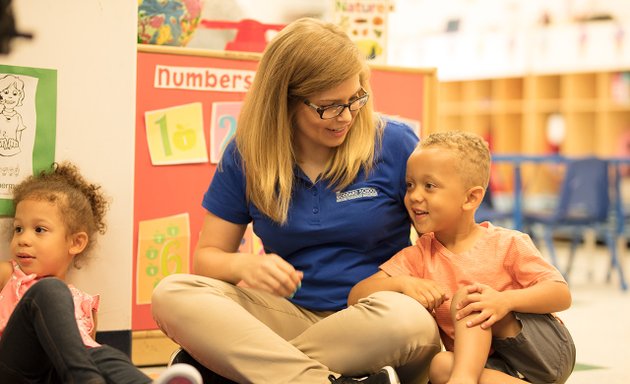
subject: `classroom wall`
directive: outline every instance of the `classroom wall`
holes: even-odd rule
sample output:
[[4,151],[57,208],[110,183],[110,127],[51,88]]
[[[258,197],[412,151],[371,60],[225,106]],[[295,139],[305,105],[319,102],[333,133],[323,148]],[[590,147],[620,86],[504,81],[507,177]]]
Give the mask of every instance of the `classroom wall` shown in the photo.
[[[112,202],[108,217],[108,232],[101,237],[93,254],[95,258],[77,273],[72,273],[71,280],[76,286],[90,293],[102,295],[99,322],[99,331],[129,330],[131,322],[131,298],[133,182],[137,12],[137,0],[56,0],[52,2],[37,0],[18,0],[12,2],[18,30],[35,34],[33,40],[14,40],[10,55],[0,55],[0,64],[57,69],[58,92],[56,160],[72,160],[80,167],[87,178],[103,185]],[[7,255],[6,243],[1,254]],[[3,225],[8,223],[9,219],[1,219]]]

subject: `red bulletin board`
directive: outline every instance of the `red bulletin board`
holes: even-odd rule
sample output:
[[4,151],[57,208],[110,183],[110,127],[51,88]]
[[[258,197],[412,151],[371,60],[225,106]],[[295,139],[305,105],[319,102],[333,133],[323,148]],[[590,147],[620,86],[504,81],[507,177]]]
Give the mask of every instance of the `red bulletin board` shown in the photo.
[[[152,165],[145,122],[145,113],[152,111],[193,103],[201,103],[206,146],[210,152],[210,126],[213,102],[242,101],[246,92],[228,92],[209,90],[171,89],[155,87],[157,67],[175,67],[241,70],[255,71],[260,54],[223,51],[214,51],[146,45],[139,45],[137,60],[137,81],[135,159],[133,262],[132,331],[157,329],[151,315],[150,304],[138,300],[136,288],[139,280],[138,251],[140,222],[183,214],[189,214],[190,242],[188,255],[181,255],[192,266],[192,255],[205,212],[201,206],[201,201],[217,166],[210,163],[210,153],[206,162],[165,165]],[[420,122],[422,132],[434,130],[437,82],[434,69],[416,69],[373,66],[371,82],[375,110],[386,114]],[[162,269],[157,277],[170,274],[164,270],[172,270],[168,260],[161,263]]]

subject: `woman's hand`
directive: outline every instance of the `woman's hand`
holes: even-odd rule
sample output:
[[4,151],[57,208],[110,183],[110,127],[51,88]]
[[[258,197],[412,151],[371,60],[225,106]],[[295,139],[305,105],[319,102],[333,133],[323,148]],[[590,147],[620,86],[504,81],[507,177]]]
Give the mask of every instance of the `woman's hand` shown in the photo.
[[289,297],[295,293],[301,283],[303,275],[302,271],[296,271],[292,265],[276,254],[257,255],[249,261],[243,268],[242,273],[242,281],[250,287],[255,288],[284,297]]
[[303,273],[295,270],[293,266],[276,254],[264,254],[242,253],[237,251],[247,227],[247,224],[237,224],[229,222],[209,212],[205,215],[205,218],[195,252],[194,261],[194,273],[234,284],[241,282],[248,286],[281,296],[287,297],[294,293],[302,280]]
[[484,284],[476,283],[466,287],[467,294],[456,304],[457,313],[455,318],[458,320],[466,317],[473,313],[478,312],[478,314],[472,317],[466,324],[469,328],[479,325],[484,329],[488,329],[504,317],[511,311],[509,303],[502,293]]
[[401,289],[401,293],[405,294],[415,299],[431,312],[437,308],[449,298],[445,291],[434,281],[432,280],[423,279],[410,276],[399,276],[394,279],[400,279]]

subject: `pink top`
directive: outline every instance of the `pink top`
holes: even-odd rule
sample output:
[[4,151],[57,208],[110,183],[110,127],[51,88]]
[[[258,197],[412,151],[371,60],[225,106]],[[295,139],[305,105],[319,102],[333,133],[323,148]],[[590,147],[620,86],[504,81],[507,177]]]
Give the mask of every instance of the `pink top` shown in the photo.
[[[408,275],[435,281],[452,297],[459,287],[475,283],[481,283],[500,291],[526,288],[544,280],[565,281],[559,271],[544,259],[527,234],[513,230],[494,226],[488,222],[480,224],[485,233],[468,251],[460,254],[453,254],[435,238],[434,233],[423,234],[417,241],[416,245],[405,248],[379,267],[390,276]],[[442,333],[442,340],[447,350],[453,351],[454,329],[450,314],[451,300],[449,299],[435,310],[436,321]]]
[[[26,291],[40,279],[34,274],[26,275],[19,267],[15,261],[11,261],[13,268],[13,272],[9,280],[0,293],[0,338],[4,331],[8,321],[19,301],[24,295]],[[100,295],[93,296],[81,291],[72,285],[68,284],[70,290],[73,298],[75,310],[75,316],[82,339],[85,345],[89,347],[96,347],[101,346],[90,335],[94,328],[94,324],[93,311],[97,312],[100,302]]]

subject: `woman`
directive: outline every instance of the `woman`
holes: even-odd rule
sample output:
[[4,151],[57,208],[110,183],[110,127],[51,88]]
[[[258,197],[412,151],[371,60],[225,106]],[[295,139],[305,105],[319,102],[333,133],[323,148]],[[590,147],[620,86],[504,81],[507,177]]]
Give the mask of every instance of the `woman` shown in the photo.
[[[406,160],[418,140],[408,126],[375,118],[369,92],[369,70],[353,42],[336,26],[305,17],[288,25],[271,42],[264,53],[242,109],[235,138],[227,147],[202,204],[207,211],[194,257],[195,275],[173,275],[164,279],[153,292],[153,315],[164,332],[204,366],[234,381],[252,383],[398,383],[393,365],[404,382],[421,382],[432,356],[441,349],[437,327],[428,311],[411,298],[395,292],[378,292],[350,307],[346,307],[348,292],[355,283],[377,271],[378,265],[409,244],[410,223],[404,205]],[[265,246],[266,255],[236,253],[247,224],[253,221],[254,230]]]

